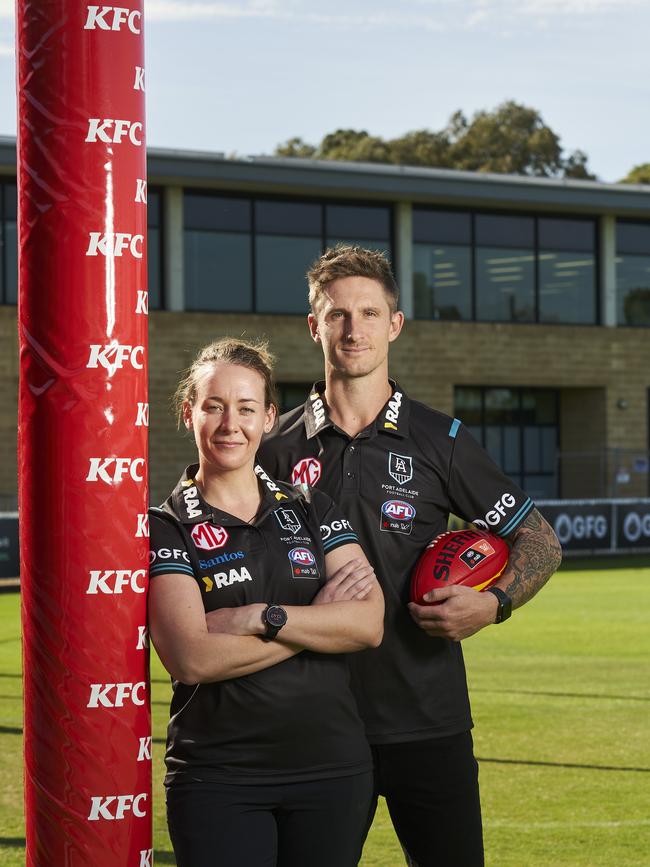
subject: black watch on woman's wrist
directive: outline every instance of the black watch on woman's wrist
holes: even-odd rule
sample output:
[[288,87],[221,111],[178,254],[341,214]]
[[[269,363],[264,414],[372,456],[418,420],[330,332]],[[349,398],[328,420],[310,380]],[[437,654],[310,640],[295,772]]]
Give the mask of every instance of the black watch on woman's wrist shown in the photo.
[[502,622],[510,617],[512,612],[512,601],[508,594],[496,587],[491,587],[486,589],[497,598],[498,604],[495,622],[497,624]]
[[278,605],[268,605],[262,614],[262,621],[265,627],[265,633],[262,637],[266,641],[275,639],[280,630],[287,623],[287,613],[285,609]]

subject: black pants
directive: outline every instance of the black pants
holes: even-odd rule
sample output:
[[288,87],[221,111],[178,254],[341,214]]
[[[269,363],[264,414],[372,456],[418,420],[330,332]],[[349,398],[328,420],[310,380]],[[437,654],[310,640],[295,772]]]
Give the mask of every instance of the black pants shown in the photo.
[[405,852],[407,863],[413,867],[480,867],[484,864],[482,830],[478,781],[478,766],[473,754],[473,744],[470,731],[461,734],[443,738],[372,747],[375,765],[375,791],[367,828],[371,825],[379,794],[385,797],[395,830]]
[[252,785],[189,783],[170,787],[167,792],[167,811],[168,825],[178,867],[356,867],[361,854],[367,815],[372,794],[372,772],[357,775],[304,783]]

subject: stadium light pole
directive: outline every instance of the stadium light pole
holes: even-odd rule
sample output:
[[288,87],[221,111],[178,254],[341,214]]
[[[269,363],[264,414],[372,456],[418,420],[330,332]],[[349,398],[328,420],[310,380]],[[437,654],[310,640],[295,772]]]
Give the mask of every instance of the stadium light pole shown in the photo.
[[17,0],[19,248],[19,489],[25,721],[25,793],[28,865],[43,867],[90,864],[94,867],[145,867],[151,864],[151,751],[146,594],[148,558],[147,493],[147,337],[145,91],[142,0],[132,0],[127,7],[89,4],[75,0]]

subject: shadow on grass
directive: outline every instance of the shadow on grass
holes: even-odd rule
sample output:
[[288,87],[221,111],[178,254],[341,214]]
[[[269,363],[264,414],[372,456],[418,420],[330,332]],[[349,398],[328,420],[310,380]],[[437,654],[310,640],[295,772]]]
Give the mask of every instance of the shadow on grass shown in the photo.
[[0,847],[7,847],[24,848],[26,845],[26,841],[24,837],[0,837]]
[[169,864],[176,865],[176,860],[173,852],[164,851],[158,850],[154,850],[154,862],[158,864]]
[[571,769],[628,772],[640,772],[650,773],[650,768],[641,767],[619,766],[605,766],[576,763],[569,763],[529,760],[507,759],[482,757],[476,756],[478,762],[502,764],[515,765],[538,766],[556,768],[566,768]]
[[[23,837],[0,837],[0,847],[15,848],[26,848],[26,839]],[[157,850],[154,853],[155,862],[165,864],[175,865],[176,861],[173,852]]]
[[603,694],[565,693],[561,692],[496,688],[480,687],[473,687],[471,692],[476,692],[525,695],[585,699],[618,700],[650,702],[650,697]]

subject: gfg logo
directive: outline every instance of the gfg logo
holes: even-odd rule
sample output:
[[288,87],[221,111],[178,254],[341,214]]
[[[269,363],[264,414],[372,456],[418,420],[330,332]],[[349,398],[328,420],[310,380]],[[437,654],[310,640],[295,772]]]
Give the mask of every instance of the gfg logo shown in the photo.
[[406,502],[397,500],[392,500],[385,502],[382,506],[382,513],[388,517],[397,519],[403,521],[410,521],[416,516],[416,511],[412,505]]
[[313,565],[315,562],[315,558],[312,552],[309,549],[302,547],[291,549],[288,555],[291,561],[300,565]]
[[644,537],[647,539],[650,538],[650,513],[641,515],[636,512],[629,512],[626,516],[623,523],[623,533],[626,540],[631,543],[636,543]]
[[608,519],[603,514],[587,515],[570,515],[562,512],[556,519],[554,525],[554,530],[561,544],[566,545],[574,539],[604,539],[609,531]]
[[509,493],[504,493],[496,502],[492,509],[487,512],[483,519],[473,519],[472,523],[477,526],[487,529],[498,525],[505,516],[508,509],[512,509],[515,505],[516,501],[514,496]]

